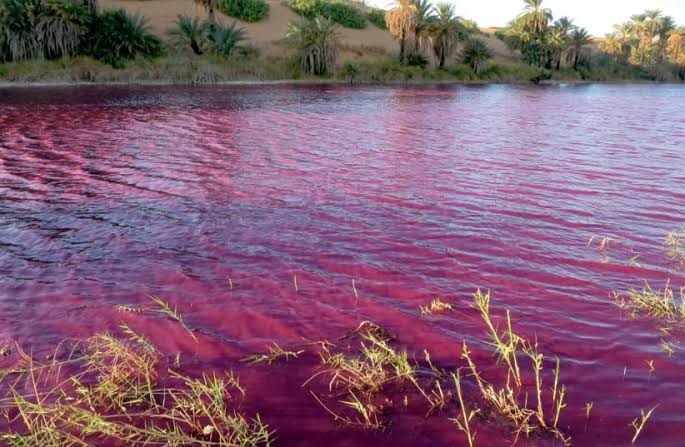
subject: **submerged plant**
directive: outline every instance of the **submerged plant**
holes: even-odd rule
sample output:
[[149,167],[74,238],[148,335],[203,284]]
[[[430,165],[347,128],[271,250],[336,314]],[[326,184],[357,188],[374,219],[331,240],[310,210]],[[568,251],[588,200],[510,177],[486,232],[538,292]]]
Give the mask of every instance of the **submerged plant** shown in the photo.
[[264,363],[271,364],[281,359],[287,361],[291,359],[296,359],[304,352],[303,350],[295,351],[286,351],[277,344],[275,343],[269,347],[269,353],[265,354],[255,354],[247,356],[242,360],[251,363]]
[[666,254],[670,261],[674,263],[679,268],[685,267],[685,228],[671,232],[668,234],[664,242],[668,252]]
[[679,298],[670,286],[668,282],[663,290],[654,290],[649,283],[646,283],[641,290],[635,289],[630,289],[626,297],[614,293],[614,298],[617,304],[622,308],[627,310],[635,317],[643,314],[653,318],[663,320],[669,323],[685,322],[685,288],[680,289]]
[[63,354],[59,348],[50,363],[40,364],[28,358],[23,367],[6,372],[1,378],[0,406],[7,414],[14,429],[0,434],[0,440],[11,446],[37,446],[54,447],[100,445],[126,445],[135,447],[151,445],[217,447],[263,447],[271,445],[273,434],[258,416],[251,420],[228,406],[235,393],[245,394],[236,377],[230,372],[222,375],[204,374],[199,378],[191,378],[170,370],[168,380],[175,383],[172,387],[161,387],[158,371],[164,358],[147,339],[126,326],[121,327],[128,337],[123,339],[107,333],[98,334],[81,343],[77,343]]
[[420,310],[422,315],[427,315],[439,312],[443,312],[453,310],[453,308],[451,304],[443,302],[440,298],[437,298],[432,300],[430,304],[426,306],[420,306]]
[[631,424],[635,431],[634,435],[631,441],[632,444],[635,444],[637,440],[644,428],[647,422],[650,418],[655,410],[658,406],[658,405],[649,410],[646,414],[642,409],[640,416],[632,421]]

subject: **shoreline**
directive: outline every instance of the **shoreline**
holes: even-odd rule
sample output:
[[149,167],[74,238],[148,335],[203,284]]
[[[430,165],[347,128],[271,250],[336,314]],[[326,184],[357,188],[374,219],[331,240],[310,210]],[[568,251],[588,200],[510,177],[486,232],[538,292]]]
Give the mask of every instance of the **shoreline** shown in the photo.
[[525,81],[451,80],[388,81],[384,82],[358,82],[352,83],[346,80],[332,79],[323,79],[319,80],[311,79],[302,80],[292,79],[285,79],[281,80],[250,80],[222,81],[210,83],[199,83],[156,80],[142,81],[98,81],[94,82],[84,81],[48,81],[28,82],[0,81],[0,89],[27,88],[74,87],[111,87],[121,86],[142,87],[147,86],[154,87],[167,86],[190,87],[253,86],[307,86],[334,85],[339,86],[344,85],[352,87],[415,86],[446,85],[468,85],[472,86],[483,85],[527,85],[532,86],[589,85],[685,85],[683,82],[665,82],[638,80],[591,81],[579,80],[548,80],[537,83]]

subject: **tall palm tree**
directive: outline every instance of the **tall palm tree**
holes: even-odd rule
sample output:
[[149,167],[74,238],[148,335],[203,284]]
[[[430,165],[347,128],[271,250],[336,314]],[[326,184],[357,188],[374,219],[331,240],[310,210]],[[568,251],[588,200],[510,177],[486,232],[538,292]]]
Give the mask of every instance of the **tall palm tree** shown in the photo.
[[659,45],[658,43],[659,60],[662,61],[664,60],[666,51],[668,44],[668,39],[672,31],[676,28],[676,24],[674,19],[670,16],[662,16],[659,21],[658,33]]
[[626,58],[630,55],[631,48],[635,43],[636,36],[633,32],[633,26],[631,22],[627,22],[614,26],[614,32],[621,46],[621,54]]
[[573,59],[573,66],[576,71],[582,54],[583,47],[591,43],[591,37],[585,28],[575,28],[570,35],[570,40],[571,46],[569,50],[568,57],[569,61]]
[[431,26],[434,18],[433,11],[433,7],[429,0],[411,0],[416,8],[416,15],[412,30],[412,37],[414,45],[413,54],[418,55],[421,53],[421,49],[428,38],[427,32]]
[[411,0],[395,0],[395,7],[386,12],[385,19],[388,30],[393,35],[400,41],[400,53],[399,58],[401,63],[405,62],[406,44],[407,40],[410,36],[410,34],[416,20],[417,13],[417,9]]
[[[685,26],[671,31],[667,41],[667,48],[671,56],[673,62],[680,65],[681,56],[685,56]],[[685,63],[685,60],[682,62]]]
[[454,5],[446,3],[440,3],[434,8],[436,18],[431,28],[431,33],[433,41],[433,52],[438,59],[440,68],[444,67],[446,59],[451,56],[454,52],[460,39],[460,33],[463,28],[461,17],[457,16]]
[[208,19],[210,23],[215,23],[215,11],[218,7],[219,0],[193,0],[196,6],[203,8],[208,11]]
[[334,66],[337,58],[340,39],[337,26],[333,21],[320,16],[310,19],[304,19],[298,22],[289,24],[287,37],[298,50],[298,55],[302,67],[306,72],[317,75],[325,74],[330,68]]
[[553,17],[551,10],[547,8],[542,7],[543,0],[524,0],[525,6],[526,4],[524,11],[519,15],[519,19],[521,19],[525,29],[529,32],[537,34],[542,34],[547,28]]
[[471,68],[475,74],[479,74],[485,67],[488,61],[492,56],[492,54],[486,43],[479,39],[468,39],[461,54],[461,61],[465,64],[471,67]]
[[618,34],[616,33],[610,33],[605,35],[605,37],[600,45],[601,49],[605,51],[606,53],[618,57],[624,55],[624,50],[623,45]]
[[554,61],[556,70],[560,69],[562,57],[568,46],[568,35],[561,28],[553,27],[548,33],[546,41],[550,54],[550,63]]

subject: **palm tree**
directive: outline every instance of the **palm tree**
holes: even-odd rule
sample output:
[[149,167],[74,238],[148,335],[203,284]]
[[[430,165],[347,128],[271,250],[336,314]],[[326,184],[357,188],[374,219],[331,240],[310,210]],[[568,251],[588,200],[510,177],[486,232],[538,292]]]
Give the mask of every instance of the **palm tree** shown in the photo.
[[570,35],[570,39],[571,47],[569,48],[568,61],[573,60],[573,66],[575,70],[577,70],[580,59],[582,52],[583,47],[591,43],[591,37],[585,28],[575,28]]
[[325,74],[335,63],[337,58],[339,42],[340,39],[337,26],[333,21],[319,16],[312,19],[305,19],[298,22],[289,24],[287,37],[298,50],[298,55],[302,68],[308,73],[316,75]]
[[635,35],[633,32],[633,25],[631,22],[628,22],[613,26],[615,35],[621,46],[621,54],[627,58],[630,54],[631,48],[635,43]]
[[671,33],[676,28],[676,24],[674,20],[671,16],[665,16],[660,18],[659,23],[658,31],[659,47],[659,61],[663,61],[665,57],[666,49],[668,45],[668,40]]
[[559,70],[561,66],[561,59],[568,45],[568,34],[558,27],[553,27],[548,33],[546,41],[550,54],[550,62],[555,62],[555,69]]
[[444,67],[446,59],[453,54],[460,38],[460,32],[463,28],[462,23],[462,19],[456,15],[455,8],[452,4],[440,3],[435,8],[435,12],[436,18],[431,28],[431,32],[433,40],[433,50],[435,55],[438,59],[440,68]]
[[475,74],[479,74],[485,67],[488,61],[492,56],[492,54],[486,43],[479,39],[468,39],[461,54],[461,59],[462,63],[469,65]]
[[427,38],[427,31],[431,26],[434,18],[433,11],[433,7],[429,0],[411,0],[416,8],[416,16],[413,24],[412,31],[414,45],[413,54],[418,56],[421,52],[421,49]]
[[221,21],[215,22],[209,22],[211,26],[207,26],[208,32],[208,39],[212,46],[211,50],[215,54],[226,57],[231,55],[239,48],[239,43],[247,39],[247,34],[243,27],[238,27],[237,22],[235,20],[229,25],[225,24]]
[[201,23],[199,17],[190,17],[186,15],[178,15],[175,25],[168,33],[176,43],[190,46],[193,52],[197,55],[202,55],[203,53],[202,47],[206,37],[206,29],[205,25]]
[[219,0],[193,0],[196,6],[203,8],[208,11],[208,20],[211,24],[215,22],[215,10],[218,8]]
[[82,40],[91,22],[92,15],[88,7],[84,4],[71,1],[47,2],[36,24],[35,29],[37,40],[41,43],[43,56],[47,58],[55,58],[76,55],[80,49]]
[[523,12],[519,16],[526,31],[536,34],[542,34],[547,28],[553,17],[551,10],[547,8],[543,8],[542,5],[543,0],[523,0],[526,6]]
[[685,26],[671,31],[667,41],[667,48],[671,56],[673,63],[680,64],[681,55],[685,55]]
[[409,0],[395,0],[396,6],[384,14],[387,27],[390,33],[400,40],[400,54],[399,58],[401,63],[405,62],[406,44],[408,38],[416,20],[417,12],[416,6]]
[[617,33],[610,33],[605,35],[605,37],[600,44],[601,48],[608,54],[618,57],[624,55],[624,50],[623,45],[619,36]]

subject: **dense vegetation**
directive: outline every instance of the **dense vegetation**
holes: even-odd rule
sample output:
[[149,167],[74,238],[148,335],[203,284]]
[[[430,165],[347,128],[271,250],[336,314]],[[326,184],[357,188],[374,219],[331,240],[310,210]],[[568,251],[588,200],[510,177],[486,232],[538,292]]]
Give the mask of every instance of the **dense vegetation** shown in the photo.
[[149,32],[145,18],[130,15],[123,10],[98,12],[97,1],[84,0],[0,0],[0,62],[10,62],[31,59],[54,59],[79,55],[88,55],[114,66],[120,65],[123,60],[143,56],[158,56],[161,52],[161,40]]
[[366,25],[366,18],[363,12],[356,7],[342,1],[318,0],[294,0],[290,5],[291,9],[298,14],[306,18],[312,19],[318,16],[328,19],[347,28],[358,29],[363,29]]
[[288,32],[288,38],[297,50],[297,57],[302,68],[307,74],[320,75],[327,73],[334,65],[338,54],[339,38],[336,27],[332,20],[319,16],[312,19],[305,19],[297,23],[290,24]]
[[368,8],[365,14],[367,20],[374,25],[379,28],[383,29],[387,29],[387,26],[385,22],[385,11],[381,9],[372,7]]
[[508,26],[497,32],[497,36],[513,51],[518,52],[525,63],[551,70],[559,71],[564,63],[580,73],[583,78],[593,78],[593,72],[610,73],[613,77],[620,73],[632,78],[642,78],[658,80],[674,79],[676,74],[683,80],[685,76],[684,68],[685,59],[681,53],[685,40],[683,28],[677,28],[672,18],[654,10],[633,16],[630,22],[616,26],[616,31],[608,35],[600,44],[603,50],[617,57],[609,58],[602,54],[593,54],[591,47],[593,40],[585,29],[574,24],[572,19],[563,16],[555,21],[551,9],[543,7],[543,0],[525,0],[525,9],[519,16],[510,22]]
[[[206,20],[180,15],[166,42],[148,32],[146,18],[128,14],[124,10],[100,11],[97,0],[0,0],[0,77],[9,80],[60,80],[117,81],[159,79],[192,82],[213,82],[246,79],[294,79],[320,77],[366,82],[473,81],[522,82],[547,80],[685,80],[685,29],[658,11],[647,11],[616,27],[604,40],[593,40],[585,30],[564,17],[555,20],[551,11],[543,6],[542,0],[526,0],[521,14],[497,33],[520,63],[493,61],[493,53],[476,24],[459,16],[456,7],[446,3],[431,4],[428,0],[397,0],[389,10],[359,8],[342,0],[295,0],[288,4],[304,18],[290,25],[286,41],[293,50],[278,56],[259,56],[259,51],[248,43],[245,30],[233,24],[225,23],[214,14],[218,10],[246,21],[263,19],[268,13],[268,5],[262,0],[192,0],[207,12]],[[384,49],[342,46],[338,26],[363,28],[367,21],[387,30],[398,40],[398,54],[388,54]],[[354,53],[356,60],[340,64],[337,56]],[[112,71],[89,58],[127,71]]]
[[228,16],[233,17],[246,22],[258,22],[268,18],[270,7],[264,0],[221,0],[218,4],[218,9]]
[[632,16],[630,21],[614,26],[614,32],[607,35],[601,45],[605,52],[615,57],[617,61],[645,67],[658,78],[668,78],[669,74],[675,72],[680,80],[685,80],[685,26],[677,27],[672,17],[663,15],[662,11],[654,10],[648,10],[643,13]]

